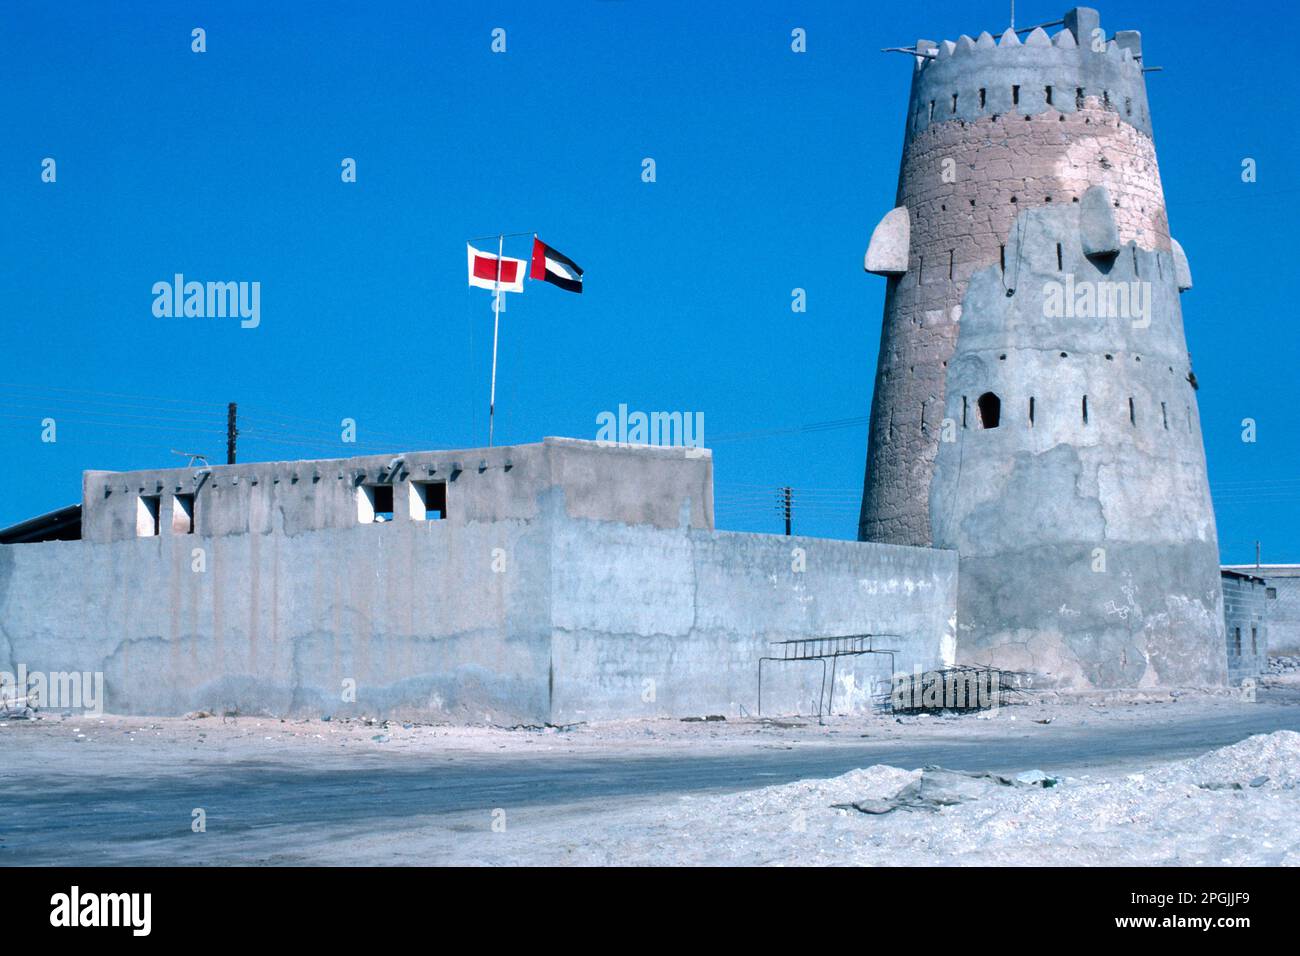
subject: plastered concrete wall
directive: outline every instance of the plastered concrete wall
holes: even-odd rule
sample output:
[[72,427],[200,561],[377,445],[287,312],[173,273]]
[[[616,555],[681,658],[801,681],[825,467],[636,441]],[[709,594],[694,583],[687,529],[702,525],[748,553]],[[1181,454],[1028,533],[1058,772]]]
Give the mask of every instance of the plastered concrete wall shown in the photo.
[[[576,520],[558,527],[552,556],[556,719],[560,722],[629,715],[720,714],[731,716],[757,713],[758,658],[775,652],[768,643],[802,637],[886,633],[876,646],[895,649],[897,669],[931,668],[952,662],[955,633],[957,568],[955,554],[936,550],[782,536],[692,531],[669,533],[645,527],[619,527]],[[764,664],[764,714],[815,713],[823,674],[820,664],[806,663]],[[842,658],[836,668],[833,705],[838,713],[867,708],[874,685],[891,674],[887,657]]]
[[[12,672],[20,661],[31,671],[103,671],[107,710],[125,713],[178,714],[197,709],[278,714],[371,714],[505,723],[544,719],[548,707],[549,629],[549,539],[541,517],[483,523],[409,522],[307,531],[175,536],[0,546],[0,667]],[[508,556],[510,573],[493,572],[494,548]],[[356,681],[356,703],[343,700],[344,680]]]
[[[807,551],[807,572],[790,572],[792,539],[712,532],[711,457],[678,449],[611,447],[551,439],[540,445],[438,456],[406,455],[406,477],[386,458],[231,466],[213,470],[199,489],[196,532],[136,536],[136,497],[196,480],[191,470],[86,476],[94,535],[89,540],[0,546],[0,670],[103,672],[107,711],[175,715],[198,709],[237,713],[361,715],[514,724],[630,716],[735,713],[756,695],[757,655],[765,639],[866,629],[904,630],[906,661],[933,665],[952,645],[956,560],[950,553],[852,543],[793,539]],[[358,524],[353,490],[358,476],[408,481],[446,458],[463,466],[449,482],[447,519],[427,520]],[[811,711],[815,695],[804,675],[775,674],[770,711]],[[840,706],[861,706],[867,673],[855,667],[842,672]],[[661,695],[650,708],[640,698],[646,676],[658,681]]]

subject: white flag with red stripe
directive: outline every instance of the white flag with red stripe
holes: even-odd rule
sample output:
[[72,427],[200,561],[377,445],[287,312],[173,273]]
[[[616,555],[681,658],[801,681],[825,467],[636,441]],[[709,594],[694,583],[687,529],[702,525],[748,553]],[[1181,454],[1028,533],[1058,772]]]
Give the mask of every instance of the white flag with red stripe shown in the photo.
[[494,290],[499,289],[506,292],[522,292],[528,263],[523,260],[496,255],[478,250],[467,242],[468,258],[468,282],[470,286]]

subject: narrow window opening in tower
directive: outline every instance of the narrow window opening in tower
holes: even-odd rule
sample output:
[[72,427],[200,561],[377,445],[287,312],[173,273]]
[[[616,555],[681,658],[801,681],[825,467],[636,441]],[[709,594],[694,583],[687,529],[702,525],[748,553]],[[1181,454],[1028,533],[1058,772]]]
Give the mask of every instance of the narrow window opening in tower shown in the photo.
[[967,429],[968,415],[968,400],[966,396],[962,396],[962,427]]
[[978,401],[979,421],[982,429],[993,429],[999,427],[1000,419],[1000,398],[992,392],[986,392],[979,397]]
[[1029,427],[1033,427],[1035,423],[1035,399],[1032,395],[1029,399],[1028,414],[1028,421]]
[[935,107],[935,101],[931,100],[929,104],[929,110],[928,119],[933,120],[934,111]]
[[1063,271],[1063,251],[1061,243],[1056,243],[1056,249],[1057,267],[1058,271]]
[[1132,248],[1132,260],[1135,278],[1139,277],[1139,265],[1136,253],[1136,243]]
[[1129,416],[1131,425],[1136,426],[1136,421],[1135,402],[1133,397],[1129,397],[1128,403],[1129,405]]
[[986,104],[986,88],[979,88],[979,107],[984,108]]
[[1162,279],[1163,277],[1163,270],[1161,258],[1159,254],[1157,254],[1156,258],[1158,277]]
[[954,279],[954,268],[955,250],[950,250],[948,276],[949,280]]
[[1017,85],[1012,85],[1012,91],[1013,105],[1019,105],[1019,99],[1020,87]]
[[1104,107],[1108,109],[1110,106],[1109,90],[1105,90],[1103,93],[1103,103]]
[[918,274],[918,285],[924,284],[925,280],[924,271],[924,256],[918,256],[918,266],[917,270]]
[[922,401],[920,408],[920,433],[924,436],[926,429],[925,413],[926,411],[926,403]]
[[958,100],[958,94],[953,92],[952,99],[951,112],[955,114],[957,110]]
[[1053,87],[1049,85],[1045,87],[1045,96],[1046,102],[1049,106],[1053,104]]
[[1000,267],[1002,272],[1005,273],[1006,264],[1005,249],[1005,245],[1000,245]]
[[1132,112],[1132,103],[1131,98],[1126,97],[1125,102],[1125,110],[1126,116],[1131,116]]
[[1082,410],[1082,423],[1087,426],[1088,422],[1088,404],[1087,397],[1085,394],[1082,398],[1081,412]]
[[1084,88],[1076,88],[1075,94],[1075,101],[1076,109],[1084,109],[1084,100],[1085,96],[1084,92]]
[[1163,426],[1166,431],[1168,428],[1167,403],[1161,401],[1162,420]]

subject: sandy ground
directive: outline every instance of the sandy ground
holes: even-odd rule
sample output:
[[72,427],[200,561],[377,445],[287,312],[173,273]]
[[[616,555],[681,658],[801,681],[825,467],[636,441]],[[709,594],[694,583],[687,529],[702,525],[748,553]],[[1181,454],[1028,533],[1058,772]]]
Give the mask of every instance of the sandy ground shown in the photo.
[[[1175,691],[1158,693],[1036,694],[1022,702],[977,715],[922,715],[897,717],[884,713],[819,718],[801,716],[755,720],[672,719],[613,721],[558,727],[500,727],[402,723],[383,720],[252,717],[220,717],[200,712],[183,718],[148,718],[105,715],[96,717],[43,712],[31,720],[0,721],[0,747],[38,750],[44,768],[56,773],[65,768],[77,773],[116,767],[124,751],[163,752],[180,766],[190,757],[240,759],[288,755],[296,759],[358,751],[411,754],[522,755],[557,753],[580,755],[732,752],[752,747],[831,746],[849,739],[935,741],[958,737],[975,742],[1014,733],[1033,734],[1035,727],[1054,727],[1054,731],[1127,725],[1178,724],[1194,716],[1240,713],[1251,706],[1236,692]],[[1273,687],[1295,688],[1300,702],[1300,675],[1269,681]]]
[[[1257,703],[1229,693],[1046,695],[978,717],[868,715],[759,721],[626,721],[562,728],[457,727],[360,721],[201,717],[160,719],[42,715],[31,721],[0,721],[0,755],[8,772],[0,788],[0,863],[306,863],[888,865],[1088,864],[1293,865],[1300,861],[1300,733],[1277,729],[1195,758],[1198,726],[1216,726],[1220,739],[1239,740],[1232,727],[1300,726],[1300,675],[1267,681]],[[870,814],[842,805],[889,800],[919,777],[917,765],[890,766],[890,753],[938,755],[932,760],[1007,773],[1041,769],[1056,780],[1052,787],[991,785],[968,803]],[[654,785],[608,792],[578,784],[561,799],[529,799],[527,786],[577,772],[614,775],[631,766]],[[756,774],[793,779],[784,761],[863,752],[858,769],[833,777],[754,787],[755,775],[733,776],[736,767],[762,766]],[[520,768],[511,786],[478,787],[476,773]],[[667,768],[718,766],[717,780],[697,775],[678,786]],[[189,817],[194,806],[208,807],[210,827],[193,835]],[[454,778],[459,802],[437,796]]]

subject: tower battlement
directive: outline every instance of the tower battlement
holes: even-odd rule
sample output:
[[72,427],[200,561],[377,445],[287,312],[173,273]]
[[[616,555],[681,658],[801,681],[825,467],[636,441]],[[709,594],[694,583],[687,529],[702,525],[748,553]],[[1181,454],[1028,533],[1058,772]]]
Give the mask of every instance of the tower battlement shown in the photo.
[[1149,136],[1152,132],[1142,63],[1141,36],[1137,31],[1122,31],[1107,39],[1095,10],[1077,8],[1064,17],[1064,26],[1052,37],[1041,27],[1035,28],[1023,39],[1010,27],[996,40],[986,31],[974,39],[964,34],[954,41],[917,40],[914,72],[909,108],[909,133],[917,133],[933,124],[955,120],[970,121],[989,115],[1037,115],[1052,109],[1067,114],[1082,109],[1091,97]]

